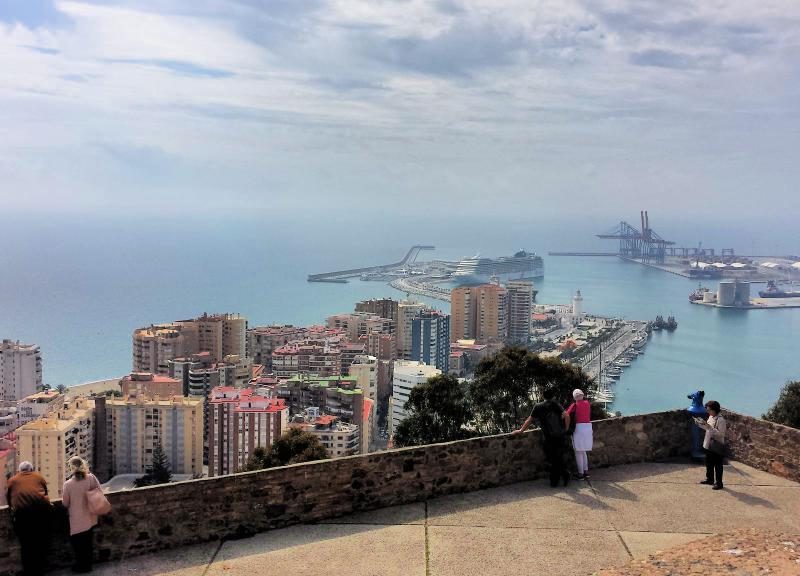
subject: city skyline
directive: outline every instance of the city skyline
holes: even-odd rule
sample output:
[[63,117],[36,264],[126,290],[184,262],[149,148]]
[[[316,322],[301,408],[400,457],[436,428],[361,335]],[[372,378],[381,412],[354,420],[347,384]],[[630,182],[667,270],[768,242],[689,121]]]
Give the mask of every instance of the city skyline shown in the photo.
[[331,209],[364,213],[392,204],[395,195],[430,209],[449,209],[456,198],[469,197],[453,215],[498,217],[496,195],[541,217],[570,216],[575,205],[594,204],[597,215],[617,214],[643,204],[673,220],[688,210],[697,218],[744,214],[752,209],[754,197],[766,194],[773,200],[758,206],[762,219],[799,211],[800,201],[793,191],[800,174],[792,156],[798,144],[797,3],[779,0],[761,4],[732,0],[720,4],[607,1],[538,2],[468,0],[369,2],[364,0],[247,2],[127,1],[86,2],[13,0],[0,6],[0,98],[4,135],[0,150],[4,208],[11,213],[96,214],[143,214],[155,203],[163,216],[186,214],[237,215],[241,206],[289,215],[302,203],[309,215],[321,218]]

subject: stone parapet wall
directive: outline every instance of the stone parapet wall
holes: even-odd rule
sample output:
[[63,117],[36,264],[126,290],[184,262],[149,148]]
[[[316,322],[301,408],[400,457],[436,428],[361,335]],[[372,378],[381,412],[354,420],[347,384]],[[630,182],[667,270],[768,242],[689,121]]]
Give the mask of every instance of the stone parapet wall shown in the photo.
[[[96,530],[96,554],[100,560],[112,560],[205,541],[242,537],[292,524],[313,522],[361,511],[420,501],[447,494],[466,492],[543,477],[546,471],[539,430],[517,436],[499,435],[302,464],[256,472],[196,480],[109,494],[113,509]],[[595,421],[595,447],[589,462],[595,467],[665,459],[689,454],[691,440],[688,416],[684,410]],[[12,530],[9,509],[0,509],[0,576],[16,574],[19,569],[19,549]],[[54,567],[70,564],[65,511],[57,501],[53,517],[54,539],[51,557]]]
[[722,411],[728,425],[727,438],[732,458],[755,468],[795,481],[800,483],[800,430],[729,411]]

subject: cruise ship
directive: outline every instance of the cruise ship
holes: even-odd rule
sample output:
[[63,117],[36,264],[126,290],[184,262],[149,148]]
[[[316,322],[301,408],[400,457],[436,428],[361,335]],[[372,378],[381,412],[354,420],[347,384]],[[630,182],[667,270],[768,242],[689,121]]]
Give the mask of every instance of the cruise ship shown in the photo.
[[475,257],[462,260],[452,274],[451,279],[458,284],[481,284],[490,282],[494,276],[501,282],[518,279],[530,279],[543,277],[544,273],[543,259],[534,253],[522,250],[510,257],[486,258]]

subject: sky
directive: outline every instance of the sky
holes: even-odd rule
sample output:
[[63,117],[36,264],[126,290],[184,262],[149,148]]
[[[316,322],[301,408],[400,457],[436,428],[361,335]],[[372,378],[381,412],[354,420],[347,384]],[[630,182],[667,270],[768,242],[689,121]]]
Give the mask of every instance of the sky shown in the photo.
[[800,3],[795,0],[429,0],[123,0],[109,1],[1,0],[0,5],[0,211],[6,214],[220,216],[248,213],[279,219],[300,213],[342,218],[423,213],[462,217],[556,218],[587,212],[603,217],[622,214],[635,221],[640,208],[669,219],[751,217],[768,226],[800,215]]

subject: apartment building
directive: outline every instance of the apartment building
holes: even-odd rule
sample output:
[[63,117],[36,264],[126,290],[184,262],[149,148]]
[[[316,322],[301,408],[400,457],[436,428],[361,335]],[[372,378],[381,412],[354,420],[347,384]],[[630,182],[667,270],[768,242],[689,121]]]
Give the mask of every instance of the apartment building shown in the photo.
[[483,342],[488,341],[505,341],[507,334],[507,290],[502,286],[495,284],[485,284],[487,285],[459,287],[453,289],[451,293],[451,325],[450,338],[452,342],[465,339],[475,339]]
[[390,298],[383,298],[381,299],[371,299],[358,302],[355,306],[355,312],[365,312],[374,314],[380,317],[396,321],[398,320],[398,312],[399,302]]
[[311,407],[317,407],[322,414],[337,416],[344,421],[359,425],[364,424],[364,407],[366,398],[363,391],[358,386],[358,379],[352,376],[321,377],[309,375],[298,375],[276,385],[273,390],[274,397],[284,399],[289,407],[291,416],[298,414]]
[[392,386],[392,396],[390,400],[390,410],[389,429],[390,436],[399,424],[404,420],[407,414],[404,408],[411,390],[417,385],[426,382],[429,378],[442,374],[442,371],[437,368],[418,361],[398,360],[394,364]]
[[279,378],[288,378],[300,374],[312,374],[324,377],[341,375],[342,362],[339,341],[327,340],[310,340],[302,342],[291,342],[274,350],[272,356],[272,366],[274,375]]
[[307,328],[290,325],[272,325],[270,326],[255,327],[248,330],[247,334],[249,351],[254,363],[264,365],[267,372],[272,372],[272,352],[277,348],[291,341],[306,339],[307,332]]
[[343,375],[349,375],[351,366],[354,360],[357,356],[361,356],[365,354],[367,349],[367,344],[365,340],[354,342],[345,342],[340,344],[341,360],[341,369],[340,373]]
[[246,334],[247,320],[239,315],[230,314],[204,315],[195,319],[175,321],[171,323],[154,325],[135,330],[133,334],[133,372],[147,372],[163,375],[169,375],[169,361],[176,358],[185,357],[202,352],[208,352],[212,362],[221,362],[225,356],[233,355],[247,357]]
[[123,396],[130,396],[142,394],[149,396],[166,398],[183,395],[183,385],[181,380],[158,374],[135,372],[123,377],[120,381],[120,387]]
[[42,386],[42,361],[39,346],[30,344],[22,344],[18,341],[4,339],[0,344],[0,403],[18,401],[37,392]]
[[533,282],[523,280],[512,280],[506,283],[507,297],[507,340],[510,344],[525,345],[529,342],[531,330],[531,318],[533,303]]
[[63,406],[65,399],[65,395],[55,390],[44,390],[31,395],[19,401],[16,407],[17,421],[19,427],[29,422],[43,417],[48,414],[56,411]]
[[394,334],[396,325],[394,320],[381,317],[375,314],[364,312],[352,312],[354,313],[337,314],[327,318],[326,324],[329,329],[336,329],[344,332],[348,340],[355,341],[364,336],[371,334]]
[[173,473],[198,475],[203,473],[203,400],[199,398],[189,398],[178,396],[170,398],[152,398],[145,395],[117,398],[108,398],[105,403],[108,454],[107,458],[110,468],[110,476],[121,474],[143,474],[151,470],[153,449],[160,443]]
[[365,355],[357,355],[354,359],[350,367],[350,376],[355,378],[357,388],[361,389],[368,398],[374,401],[378,400],[378,384],[379,364],[378,359],[373,356]]
[[431,309],[427,309],[420,312],[412,321],[411,359],[434,366],[446,374],[449,370],[450,344],[450,315]]
[[311,408],[309,415],[296,418],[289,426],[293,428],[298,428],[315,436],[331,458],[361,454],[361,431],[359,426],[345,422],[334,416],[328,415],[317,415]]
[[77,398],[66,403],[59,409],[39,419],[28,422],[16,430],[17,461],[30,461],[45,478],[48,484],[51,497],[61,497],[63,484],[70,476],[68,463],[71,458],[77,456],[92,464],[94,456],[94,400],[85,398]]
[[0,506],[8,505],[6,498],[7,488],[7,478],[16,473],[16,436],[13,434],[8,434],[0,437]]
[[211,392],[209,403],[209,424],[207,442],[209,448],[208,469],[209,476],[214,476],[234,473],[243,470],[255,449],[260,446],[267,448],[288,429],[289,409],[284,400],[259,396],[251,389],[240,389],[232,387],[216,387]]
[[412,349],[412,321],[423,311],[428,307],[422,303],[407,301],[402,301],[398,303],[398,315],[396,331],[397,347],[397,358],[402,359],[411,359]]

